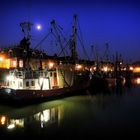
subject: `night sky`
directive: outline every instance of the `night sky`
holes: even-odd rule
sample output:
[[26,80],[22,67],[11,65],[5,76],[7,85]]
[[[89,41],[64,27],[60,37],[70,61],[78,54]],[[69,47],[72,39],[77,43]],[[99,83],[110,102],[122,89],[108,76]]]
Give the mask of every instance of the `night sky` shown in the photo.
[[[63,28],[63,32],[67,39],[69,38],[72,30],[73,20],[73,15],[77,13],[79,23],[83,38],[83,42],[89,56],[91,58],[91,45],[95,45],[101,57],[105,51],[105,43],[109,42],[109,51],[111,56],[116,52],[121,53],[123,57],[126,62],[140,60],[140,2],[133,0],[86,0],[24,0],[0,0],[0,47],[13,45],[19,43],[23,36],[20,26],[19,27],[20,22],[29,21],[33,23],[32,32],[31,31],[32,38],[31,47],[35,47],[40,41],[48,33],[50,26],[51,20],[55,19],[59,26]],[[49,54],[53,54],[59,47],[54,40],[53,37],[50,37],[40,44],[40,48],[45,50]],[[78,51],[80,58],[85,57],[80,48],[80,43],[77,42]],[[38,23],[42,25],[42,30],[38,31],[35,27]]]

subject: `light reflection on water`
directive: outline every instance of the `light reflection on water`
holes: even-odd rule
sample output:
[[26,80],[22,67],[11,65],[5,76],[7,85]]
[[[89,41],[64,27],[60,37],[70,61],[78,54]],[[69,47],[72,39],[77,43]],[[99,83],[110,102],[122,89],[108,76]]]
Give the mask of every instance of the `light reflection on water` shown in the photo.
[[116,134],[117,135],[121,135],[138,134],[140,130],[140,86],[133,86],[128,88],[127,87],[112,91],[112,93],[91,95],[77,96],[70,97],[59,100],[47,102],[41,104],[29,106],[21,108],[15,108],[3,106],[0,106],[0,135],[32,135],[37,136],[35,135],[56,136],[95,136],[101,136],[106,135],[108,136]]

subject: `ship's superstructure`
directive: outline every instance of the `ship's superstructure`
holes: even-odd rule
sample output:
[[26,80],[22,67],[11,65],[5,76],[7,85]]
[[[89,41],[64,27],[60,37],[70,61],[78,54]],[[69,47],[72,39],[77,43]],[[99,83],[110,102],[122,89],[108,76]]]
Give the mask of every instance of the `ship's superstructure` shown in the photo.
[[[69,56],[65,56],[63,43],[62,42],[59,33],[58,33],[56,24],[54,19],[51,23],[52,26],[51,33],[53,28],[56,33],[56,36],[58,39],[61,48],[64,55],[62,56],[58,56],[56,55],[52,56],[46,55],[46,53],[38,49],[34,48],[34,49],[30,47],[30,39],[31,37],[30,32],[32,24],[29,22],[24,22],[20,24],[22,31],[24,35],[23,39],[20,42],[20,44],[12,48],[8,48],[4,51],[1,51],[0,55],[1,57],[0,62],[4,61],[7,63],[0,63],[4,70],[5,68],[6,70],[6,75],[5,73],[4,83],[1,82],[1,85],[7,88],[15,89],[42,90],[47,90],[60,88],[69,87],[79,84],[77,81],[80,79],[81,85],[83,81],[81,77],[84,75],[84,79],[85,77],[85,71],[89,71],[91,69],[88,67],[84,68],[83,64],[78,63],[77,59],[76,44],[76,15],[74,15],[74,23],[72,36],[70,45],[71,55]],[[4,58],[2,61],[2,57]]]

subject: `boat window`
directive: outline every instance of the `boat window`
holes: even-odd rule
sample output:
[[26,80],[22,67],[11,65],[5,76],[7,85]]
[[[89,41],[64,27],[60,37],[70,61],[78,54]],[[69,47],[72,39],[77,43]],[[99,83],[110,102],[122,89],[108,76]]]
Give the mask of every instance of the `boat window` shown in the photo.
[[41,70],[39,73],[39,76],[43,77],[41,76],[43,76],[43,72]]
[[19,67],[22,68],[23,66],[23,61],[21,59],[19,62]]
[[29,87],[29,81],[26,81],[26,87]]
[[35,71],[33,71],[33,77],[37,77],[37,75]]
[[22,82],[19,82],[19,86],[22,87]]
[[57,77],[56,71],[54,74],[54,77]]
[[50,72],[50,77],[52,77],[52,72]]
[[18,75],[21,76],[22,76],[22,72],[18,72]]
[[35,81],[31,81],[31,86],[35,86]]
[[45,71],[44,73],[45,77],[48,76],[48,71]]

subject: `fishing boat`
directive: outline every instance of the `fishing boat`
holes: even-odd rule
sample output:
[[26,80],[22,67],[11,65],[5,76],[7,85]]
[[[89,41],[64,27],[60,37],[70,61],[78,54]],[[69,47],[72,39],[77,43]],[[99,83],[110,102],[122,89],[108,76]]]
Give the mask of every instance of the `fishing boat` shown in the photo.
[[[76,16],[74,16],[74,23],[72,39],[71,44],[71,56],[65,56],[61,57],[56,55],[52,56],[45,55],[45,52],[30,47],[30,36],[29,32],[32,24],[29,22],[24,22],[20,24],[25,37],[21,40],[19,45],[13,48],[9,48],[5,51],[1,51],[0,54],[1,58],[0,59],[5,64],[7,69],[1,74],[5,76],[4,81],[1,85],[0,94],[0,102],[12,103],[16,102],[21,103],[29,103],[51,99],[55,99],[59,97],[76,94],[78,92],[82,92],[87,89],[90,85],[89,69],[84,67],[80,64],[76,63],[77,58],[76,47],[75,38],[76,40]],[[61,41],[57,31],[56,31],[62,51],[64,48]],[[55,30],[56,30],[55,20],[51,22]],[[51,31],[52,33],[52,28]]]

